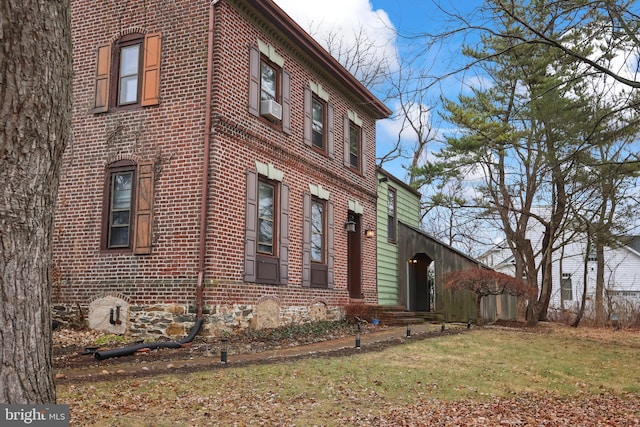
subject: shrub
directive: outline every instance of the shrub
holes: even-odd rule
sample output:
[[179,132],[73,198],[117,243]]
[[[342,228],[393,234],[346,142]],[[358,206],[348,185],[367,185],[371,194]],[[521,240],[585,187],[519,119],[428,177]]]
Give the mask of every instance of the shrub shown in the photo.
[[344,321],[333,321],[324,320],[298,324],[291,324],[272,329],[260,329],[262,330],[248,329],[240,333],[252,341],[261,342],[269,342],[273,343],[294,340],[301,342],[314,342],[327,338],[325,337],[341,336],[349,333],[349,327]]

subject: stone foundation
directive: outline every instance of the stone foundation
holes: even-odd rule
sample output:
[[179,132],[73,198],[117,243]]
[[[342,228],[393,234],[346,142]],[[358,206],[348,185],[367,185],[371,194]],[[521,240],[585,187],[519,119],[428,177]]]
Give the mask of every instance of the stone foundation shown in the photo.
[[[127,305],[123,310],[124,302],[116,299],[109,301],[103,298],[98,302],[94,301],[90,307],[55,305],[53,311],[54,322],[63,327],[79,327],[79,319],[85,319],[84,324],[106,332],[144,339],[165,338],[177,339],[188,334],[196,319],[195,307],[175,304],[160,304],[151,306]],[[321,301],[308,306],[292,306],[282,307],[277,300],[269,298],[261,301],[254,305],[240,304],[205,306],[203,312],[204,324],[199,335],[207,337],[218,337],[236,333],[246,329],[270,329],[282,326],[325,320],[332,321],[344,319],[344,307],[329,307]],[[108,322],[91,322],[92,316],[101,319],[108,318],[111,308],[116,309],[116,303],[121,305],[121,316],[128,311],[128,317],[122,317],[120,324],[113,325]],[[109,307],[109,302],[113,302],[114,307]]]

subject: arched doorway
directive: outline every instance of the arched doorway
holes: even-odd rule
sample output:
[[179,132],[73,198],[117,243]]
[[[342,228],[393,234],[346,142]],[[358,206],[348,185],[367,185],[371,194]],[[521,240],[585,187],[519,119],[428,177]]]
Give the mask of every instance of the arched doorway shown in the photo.
[[409,311],[424,312],[430,312],[435,310],[435,294],[435,266],[433,261],[430,257],[423,253],[418,253],[408,260],[407,291],[407,308]]

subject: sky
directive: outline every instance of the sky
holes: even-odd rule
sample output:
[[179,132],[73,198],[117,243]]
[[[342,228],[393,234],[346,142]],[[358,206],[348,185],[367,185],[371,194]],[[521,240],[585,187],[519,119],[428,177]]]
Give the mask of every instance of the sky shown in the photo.
[[[295,0],[273,0],[311,35],[316,36],[324,32],[339,31],[347,41],[353,38],[353,34],[361,29],[365,29],[368,38],[375,41],[376,49],[381,61],[391,58],[406,58],[421,47],[421,39],[411,38],[426,32],[436,32],[447,25],[446,18],[432,0],[324,0],[319,2]],[[377,151],[379,157],[389,151],[397,139],[402,124],[397,120],[388,119],[379,121],[377,125]],[[452,0],[442,0],[438,2],[446,9],[466,12],[479,4],[481,0],[467,0],[463,2]],[[404,158],[384,165],[385,169],[401,179],[406,179],[406,170],[402,167],[410,161]],[[448,62],[458,54],[459,50],[440,50],[438,58],[427,58],[426,61]],[[415,136],[406,131],[403,135],[406,147],[410,149]],[[393,112],[400,108],[397,101],[384,99],[387,105]],[[460,92],[460,83],[455,83],[448,88],[456,92]],[[373,89],[374,94],[382,99],[381,93]],[[464,5],[465,10],[460,9],[460,2]],[[402,37],[396,37],[396,30]]]
[[[347,43],[360,28],[367,32],[367,38],[374,40],[380,60],[398,57],[405,61],[414,57],[415,52],[424,52],[424,39],[418,36],[425,33],[437,34],[460,25],[452,22],[447,13],[479,17],[472,12],[483,4],[482,0],[326,0],[320,1],[292,0],[273,0],[305,29],[314,36],[329,32],[342,34]],[[426,97],[420,100],[421,105],[436,108],[435,112],[422,114],[430,117],[439,138],[444,134],[450,134],[456,130],[448,128],[438,113],[437,101],[441,95],[453,100],[460,94],[468,93],[469,87],[484,86],[481,78],[470,74],[458,73],[445,80]],[[458,40],[449,38],[447,44],[431,50],[429,54],[421,56],[421,63],[412,62],[413,70],[427,70],[434,74],[440,75],[455,68],[455,63],[462,61],[461,48],[462,43],[474,45],[473,39]],[[387,119],[378,121],[376,142],[378,158],[388,152],[397,140],[402,124],[400,120]],[[402,158],[390,163],[385,163],[383,167],[400,179],[406,180],[407,176],[405,166],[409,164],[409,158]],[[416,140],[415,133],[405,130],[402,134],[403,146],[410,153]],[[392,111],[399,111],[400,103],[393,99],[383,99],[383,93],[370,87],[373,93],[383,100]],[[431,149],[437,151],[438,143],[431,143]],[[320,37],[316,37],[322,45]]]
[[[287,13],[322,44],[320,34],[328,32],[341,34],[347,43],[356,31],[364,30],[377,47],[376,51],[380,61],[391,58],[399,58],[403,63],[402,70],[421,70],[440,76],[446,71],[457,69],[456,64],[461,65],[464,60],[460,50],[463,44],[474,46],[476,40],[469,38],[447,38],[446,44],[432,48],[425,54],[425,39],[419,36],[426,33],[438,34],[459,26],[445,12],[473,18],[474,24],[482,23],[482,14],[473,13],[485,2],[480,0],[323,0],[318,2],[305,0],[273,0]],[[460,94],[468,94],[470,87],[486,87],[487,81],[469,73],[457,73],[443,81],[429,93],[427,98],[418,99],[420,106],[437,108],[432,112],[422,113],[422,117],[429,117],[436,131],[436,141],[428,143],[426,158],[432,158],[439,146],[437,139],[443,140],[442,135],[457,133],[456,129],[447,124],[438,113],[437,102],[441,95],[449,99],[455,99]],[[398,120],[386,119],[377,122],[376,143],[378,158],[387,153],[397,141],[402,122]],[[408,178],[406,166],[410,164],[410,159],[405,157],[383,165],[386,170],[405,182]],[[484,180],[479,169],[476,173],[466,176],[465,196],[470,199],[474,191],[473,183]],[[411,154],[416,140],[415,132],[405,130],[401,135],[404,148]],[[396,99],[383,99],[383,92],[370,87],[373,92],[393,111],[398,113],[400,104]],[[636,62],[631,77],[636,80],[639,62],[637,53],[632,57]],[[416,61],[415,52],[421,52],[420,60]],[[467,33],[467,37],[478,37],[476,33]],[[412,60],[411,65],[406,67],[406,60]],[[624,59],[618,68],[624,68]],[[488,27],[492,22],[485,22]],[[413,111],[414,116],[419,112]]]

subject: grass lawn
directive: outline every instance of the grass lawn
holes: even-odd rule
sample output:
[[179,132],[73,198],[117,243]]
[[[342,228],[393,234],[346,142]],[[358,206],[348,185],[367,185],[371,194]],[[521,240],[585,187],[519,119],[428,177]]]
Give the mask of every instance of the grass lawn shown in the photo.
[[71,405],[71,425],[120,426],[234,426],[257,425],[275,426],[428,425],[577,425],[640,425],[640,332],[566,327],[545,325],[534,330],[522,329],[478,328],[467,333],[437,337],[396,346],[380,352],[363,352],[354,356],[300,360],[280,364],[233,367],[206,372],[58,386],[58,403]]

